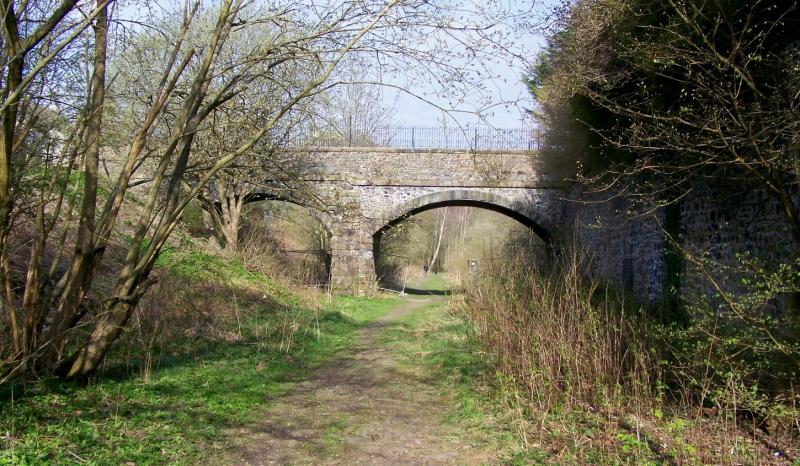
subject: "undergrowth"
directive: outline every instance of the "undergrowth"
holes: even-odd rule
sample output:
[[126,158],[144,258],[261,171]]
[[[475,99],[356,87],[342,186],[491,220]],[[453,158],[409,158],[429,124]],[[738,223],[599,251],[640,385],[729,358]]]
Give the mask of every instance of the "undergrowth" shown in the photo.
[[476,341],[489,355],[495,376],[487,379],[496,398],[520,419],[518,433],[534,463],[568,464],[800,464],[797,459],[799,434],[796,404],[787,397],[770,397],[765,389],[740,375],[754,372],[747,352],[730,350],[745,347],[753,349],[765,344],[763,340],[744,341],[748,332],[721,333],[720,317],[710,321],[695,311],[695,321],[685,326],[666,325],[623,299],[622,294],[599,286],[585,276],[581,256],[575,252],[562,256],[560,263],[547,273],[525,266],[524,258],[515,257],[504,263],[486,265],[467,287],[464,296],[455,302],[454,312],[469,321]]
[[[473,323],[459,310],[460,304],[455,300],[449,308],[442,302],[419,308],[398,321],[394,326],[386,330],[386,340],[396,347],[403,363],[409,368],[424,367],[424,380],[430,380],[451,403],[445,419],[452,430],[451,434],[489,454],[492,459],[489,464],[521,465],[542,464],[646,464],[657,459],[645,444],[611,418],[597,411],[555,410],[549,413],[538,412],[530,403],[524,402],[517,384],[497,369],[497,356],[487,351],[477,337]],[[587,438],[604,438],[606,443],[601,449],[597,443],[587,442]],[[561,431],[553,430],[551,423],[563,426]]]
[[53,379],[19,382],[0,387],[0,464],[195,464],[202,458],[215,455],[226,446],[226,436],[236,427],[256,420],[271,399],[285,392],[296,379],[352,342],[355,330],[388,310],[395,301],[335,297],[331,300],[297,295],[283,284],[274,282],[246,260],[211,255],[190,243],[166,250],[159,260],[159,282],[137,309],[132,325],[96,379],[85,388]]

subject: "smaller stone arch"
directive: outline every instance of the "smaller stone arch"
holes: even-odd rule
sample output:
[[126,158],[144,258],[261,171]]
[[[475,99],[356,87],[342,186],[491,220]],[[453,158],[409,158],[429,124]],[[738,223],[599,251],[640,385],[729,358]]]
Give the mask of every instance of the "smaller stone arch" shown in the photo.
[[[332,265],[332,254],[330,248],[334,232],[336,227],[334,219],[331,217],[330,212],[322,209],[318,206],[299,197],[270,192],[255,191],[246,195],[243,200],[243,205],[251,204],[269,201],[276,201],[293,205],[302,208],[307,214],[312,215],[318,220],[327,241],[323,241],[321,249],[314,249],[306,251],[287,251],[288,254],[301,252],[307,254],[313,251],[318,251],[317,256],[326,270],[325,275],[326,279],[330,276],[330,272]],[[215,208],[220,208],[219,202],[216,202]],[[322,278],[318,274],[316,278]]]
[[[244,200],[243,205],[265,201],[277,201],[292,204],[309,210],[315,212],[325,228],[330,235],[335,220],[332,217],[330,211],[323,208],[319,205],[302,199],[296,196],[274,193],[257,191],[247,195]],[[214,204],[219,204],[219,201]]]
[[376,223],[377,227],[373,229],[373,236],[379,237],[386,231],[409,217],[424,211],[447,206],[472,206],[494,211],[508,216],[530,228],[548,244],[553,242],[555,228],[547,217],[533,208],[523,189],[514,190],[517,195],[513,197],[487,191],[464,189],[448,189],[418,196],[395,207]]

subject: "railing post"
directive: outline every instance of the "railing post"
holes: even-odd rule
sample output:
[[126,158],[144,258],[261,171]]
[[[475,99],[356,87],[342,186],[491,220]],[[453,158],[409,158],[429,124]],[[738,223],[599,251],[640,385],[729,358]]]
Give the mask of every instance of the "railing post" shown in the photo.
[[[517,148],[519,149],[538,150],[543,146],[541,133],[533,129],[502,129],[473,127],[471,147],[469,127],[456,129],[432,127],[422,127],[422,148],[441,149],[467,148],[500,150]],[[361,145],[380,145],[416,149],[416,126],[386,127],[378,127],[371,131],[368,137],[358,128],[353,127],[353,117],[348,115],[346,142],[340,127],[336,128],[336,136],[315,138],[311,133],[296,134],[289,142],[293,145],[313,144],[318,147],[355,147]],[[408,134],[410,130],[410,140],[405,138]]]
[[348,146],[352,148],[352,137],[353,133],[352,122],[352,115],[350,115],[349,118],[348,133],[349,131],[348,140]]

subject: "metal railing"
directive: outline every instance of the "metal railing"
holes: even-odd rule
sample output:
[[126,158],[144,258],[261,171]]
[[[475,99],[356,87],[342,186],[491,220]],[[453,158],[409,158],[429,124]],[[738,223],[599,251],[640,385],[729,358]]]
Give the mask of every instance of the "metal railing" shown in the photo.
[[407,126],[405,127],[380,127],[365,129],[349,127],[324,131],[316,131],[309,134],[297,134],[290,138],[290,146],[301,147],[340,148],[338,147],[381,147],[407,149],[479,150],[535,150],[540,148],[538,129],[517,128],[505,129],[485,127],[463,128],[427,127]]

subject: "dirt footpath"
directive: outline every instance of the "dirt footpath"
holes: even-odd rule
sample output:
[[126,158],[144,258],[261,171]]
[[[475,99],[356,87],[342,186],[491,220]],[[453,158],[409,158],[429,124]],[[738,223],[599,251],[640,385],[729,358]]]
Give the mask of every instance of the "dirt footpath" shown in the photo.
[[444,421],[447,402],[423,372],[400,364],[388,343],[379,341],[382,331],[413,310],[432,303],[435,298],[408,300],[391,312],[358,332],[357,343],[325,366],[319,369],[276,402],[260,423],[237,432],[235,443],[239,446],[221,463],[252,465],[299,464],[351,465],[356,464],[392,465],[491,464],[494,460],[472,446],[463,444]]

